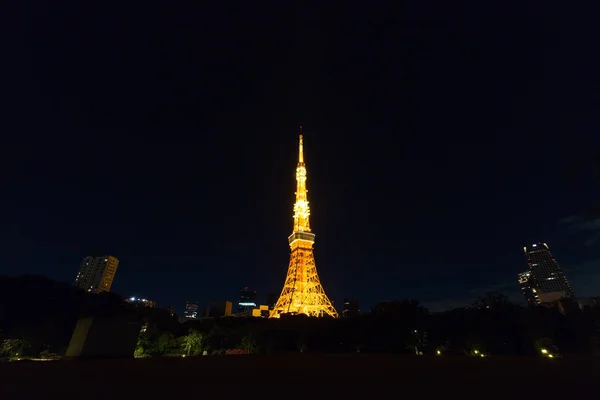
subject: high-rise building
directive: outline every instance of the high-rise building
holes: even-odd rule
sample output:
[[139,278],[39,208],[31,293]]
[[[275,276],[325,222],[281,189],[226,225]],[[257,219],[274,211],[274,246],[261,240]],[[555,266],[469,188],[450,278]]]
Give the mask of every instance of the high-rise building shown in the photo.
[[287,274],[281,294],[275,306],[271,312],[270,318],[279,318],[281,314],[303,314],[318,317],[328,315],[337,319],[338,314],[325,292],[317,272],[313,250],[315,235],[311,230],[309,222],[310,209],[308,200],[306,183],[307,179],[307,172],[304,160],[302,127],[300,127],[299,144],[299,156],[296,171],[296,180],[297,186],[293,217],[294,223],[293,232],[288,238],[291,254]]
[[110,291],[116,272],[119,262],[118,258],[107,255],[100,257],[93,257],[89,256],[84,258],[81,264],[80,269],[75,281],[74,286],[92,293],[106,292]]
[[518,280],[521,287],[522,291],[529,303],[534,303],[538,304],[549,303],[565,298],[573,297],[573,292],[558,263],[546,243],[539,243],[529,246],[525,246],[524,251],[529,270],[518,275]]
[[184,314],[184,318],[187,319],[197,319],[198,317],[198,304],[197,302],[193,302],[187,301],[185,307]]
[[352,318],[360,315],[360,311],[359,304],[357,300],[353,298],[346,298],[348,299],[344,299],[344,309],[342,312],[342,316],[345,318]]
[[240,293],[238,305],[238,313],[250,312],[250,311],[258,306],[255,301],[256,295],[256,291],[251,290],[247,287],[245,287],[240,289]]

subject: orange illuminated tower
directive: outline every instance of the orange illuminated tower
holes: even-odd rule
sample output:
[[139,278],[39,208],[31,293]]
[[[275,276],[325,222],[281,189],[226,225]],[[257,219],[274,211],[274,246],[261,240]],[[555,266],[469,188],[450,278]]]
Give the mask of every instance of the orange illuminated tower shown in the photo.
[[297,188],[294,209],[294,225],[293,232],[288,239],[291,250],[290,261],[283,289],[279,298],[270,314],[270,318],[278,318],[282,314],[302,314],[319,317],[327,315],[337,318],[338,314],[325,293],[317,272],[313,252],[313,247],[315,235],[311,232],[309,221],[310,210],[307,196],[306,181],[307,177],[303,154],[303,142],[302,127],[300,127],[299,144],[299,158],[296,173]]

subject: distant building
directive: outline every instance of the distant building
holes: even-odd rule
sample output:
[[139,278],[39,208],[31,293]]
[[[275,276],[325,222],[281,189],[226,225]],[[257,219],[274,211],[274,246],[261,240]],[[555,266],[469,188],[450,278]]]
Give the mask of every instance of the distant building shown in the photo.
[[342,317],[345,318],[352,318],[360,315],[360,311],[359,304],[357,300],[353,298],[346,298],[348,299],[344,299],[344,308],[342,312]]
[[573,291],[556,260],[550,251],[547,243],[539,243],[524,247],[528,270],[518,275],[518,280],[522,291],[529,303],[542,304],[555,302],[563,298],[569,298],[573,297]]
[[252,309],[251,316],[253,317],[257,317],[268,318],[270,314],[269,306],[267,305],[259,305],[256,309]]
[[251,290],[247,287],[243,287],[245,288],[240,289],[239,301],[238,302],[237,312],[240,313],[251,312],[251,310],[257,307],[256,300],[256,291]]
[[134,297],[130,297],[126,299],[124,299],[128,302],[137,306],[139,306],[151,308],[155,308],[156,306],[156,302],[154,301],[143,298]]
[[74,284],[75,287],[94,293],[105,292],[109,292],[113,282],[119,262],[119,260],[115,257],[107,255],[108,256],[96,257],[89,256],[84,258],[82,262]]
[[198,317],[198,304],[197,302],[193,302],[187,301],[185,307],[183,319],[197,319]]
[[212,302],[208,311],[208,316],[213,318],[224,317],[228,317],[232,315],[232,302],[228,301],[220,301],[216,302]]

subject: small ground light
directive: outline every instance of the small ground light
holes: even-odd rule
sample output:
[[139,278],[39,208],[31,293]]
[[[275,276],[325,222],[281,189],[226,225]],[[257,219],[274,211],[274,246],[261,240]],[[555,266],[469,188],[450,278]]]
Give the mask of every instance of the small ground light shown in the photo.
[[439,350],[437,350],[436,353],[437,355],[441,355],[441,351]]
[[555,356],[553,354],[549,354],[548,356],[549,358],[553,358]]
[[474,350],[474,354],[479,354],[479,351],[478,350]]
[[485,357],[485,354],[482,353],[480,356],[483,357]]
[[187,356],[185,354],[181,356],[184,358]]
[[548,350],[546,349],[541,349],[542,354],[548,354]]

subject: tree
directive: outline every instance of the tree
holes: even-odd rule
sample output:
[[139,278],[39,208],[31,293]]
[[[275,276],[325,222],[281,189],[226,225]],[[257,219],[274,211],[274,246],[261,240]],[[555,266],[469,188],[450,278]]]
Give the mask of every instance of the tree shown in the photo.
[[151,349],[152,345],[150,338],[149,332],[140,332],[137,342],[136,348],[134,352],[134,357],[139,358],[147,356],[150,349]]
[[2,343],[1,353],[8,356],[12,358],[22,356],[24,350],[28,347],[28,343],[23,340],[19,339],[5,339]]
[[159,336],[155,343],[154,342],[153,353],[161,355],[165,355],[167,354],[176,347],[176,340],[174,336],[171,332],[165,332]]
[[247,350],[249,354],[255,353],[257,348],[256,342],[250,334],[248,334],[242,338],[241,345],[240,343],[240,348],[244,350]]
[[194,329],[190,329],[187,335],[183,336],[182,341],[182,346],[187,356],[191,355],[189,354],[198,355],[202,351],[202,347],[204,336],[203,334],[199,332]]
[[225,351],[228,347],[227,335],[229,332],[227,328],[214,324],[211,328],[207,335],[205,345],[211,349],[213,353],[217,353],[221,350]]

